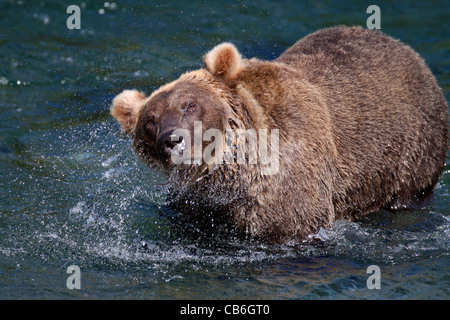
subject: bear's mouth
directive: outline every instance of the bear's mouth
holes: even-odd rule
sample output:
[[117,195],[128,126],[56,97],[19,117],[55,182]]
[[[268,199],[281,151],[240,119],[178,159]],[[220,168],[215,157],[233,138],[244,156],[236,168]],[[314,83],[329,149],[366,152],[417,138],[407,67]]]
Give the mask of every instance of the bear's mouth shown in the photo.
[[186,147],[186,142],[184,138],[183,140],[183,136],[178,136],[175,134],[171,134],[170,137],[172,141],[178,141],[174,147],[173,148],[170,144],[164,146],[166,154],[167,152],[171,154],[171,156],[174,155],[174,154],[180,156],[178,157],[182,157],[185,149]]
[[157,145],[159,149],[159,157],[163,163],[174,165],[178,165],[184,163],[189,163],[191,155],[189,151],[190,150],[186,150],[186,139],[181,135],[179,135],[174,132],[176,130],[171,130],[161,135],[161,136],[157,141]]

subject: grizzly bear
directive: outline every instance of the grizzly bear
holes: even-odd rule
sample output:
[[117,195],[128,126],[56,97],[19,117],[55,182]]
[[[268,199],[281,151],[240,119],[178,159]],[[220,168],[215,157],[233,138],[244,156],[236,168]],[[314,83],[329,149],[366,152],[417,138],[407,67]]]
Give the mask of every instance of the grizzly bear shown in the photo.
[[[231,43],[220,44],[203,57],[204,68],[183,74],[179,79],[163,86],[148,96],[136,90],[125,90],[112,101],[111,113],[132,137],[134,146],[141,159],[150,164],[155,164],[167,173],[169,181],[167,204],[182,222],[201,229],[222,230],[269,242],[286,243],[300,241],[324,228],[329,228],[338,219],[354,219],[381,209],[394,210],[417,208],[431,195],[445,164],[448,138],[448,113],[445,99],[434,77],[425,63],[410,47],[378,31],[366,30],[359,27],[334,27],[315,32],[300,40],[274,60],[244,59]],[[270,168],[270,163],[263,163],[264,157],[251,164],[247,152],[243,161],[222,161],[225,154],[236,160],[236,142],[225,133],[238,130],[253,130],[259,139],[263,135],[269,142],[265,149],[271,150],[276,167]],[[210,153],[217,161],[210,161],[197,157],[195,161],[174,161],[174,155],[197,153],[200,157],[209,145],[205,141],[218,147]],[[196,134],[203,138],[200,151],[186,148],[195,144]],[[209,128],[227,137],[204,138]],[[185,134],[174,134],[177,129]],[[275,133],[271,141],[270,131]]]

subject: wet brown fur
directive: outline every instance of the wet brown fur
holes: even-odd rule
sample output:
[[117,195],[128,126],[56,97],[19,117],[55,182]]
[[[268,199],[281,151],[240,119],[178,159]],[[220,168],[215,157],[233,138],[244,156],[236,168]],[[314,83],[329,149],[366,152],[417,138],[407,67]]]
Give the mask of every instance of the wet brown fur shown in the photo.
[[[172,175],[171,179],[185,182],[168,197],[175,209],[196,220],[216,219],[225,221],[242,233],[272,242],[285,242],[301,240],[323,227],[328,228],[337,219],[353,219],[383,208],[393,209],[412,208],[420,204],[435,186],[445,163],[448,135],[448,118],[446,101],[432,74],[424,62],[411,48],[377,31],[365,30],[359,27],[337,27],[318,31],[300,40],[274,61],[247,60],[242,58],[233,45],[226,43],[211,50],[204,58],[205,68],[182,75],[179,79],[159,89],[147,98],[136,91],[126,91],[117,97],[110,110],[126,130],[133,134],[136,149],[145,160],[159,161],[145,128],[145,123],[150,115],[161,118],[182,119],[175,122],[182,127],[190,128],[188,122],[201,120],[207,128],[233,129],[237,128],[278,129],[280,142],[280,171],[273,175],[262,175],[258,165],[231,165],[203,166]],[[204,113],[191,116],[180,115],[176,105],[194,99]]]

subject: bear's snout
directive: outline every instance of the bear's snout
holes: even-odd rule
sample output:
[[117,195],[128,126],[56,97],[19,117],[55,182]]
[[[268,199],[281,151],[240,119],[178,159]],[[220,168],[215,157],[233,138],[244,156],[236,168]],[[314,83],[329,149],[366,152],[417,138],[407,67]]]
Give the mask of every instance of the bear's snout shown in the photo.
[[165,157],[169,157],[170,156],[172,151],[179,142],[180,144],[183,140],[183,136],[174,136],[173,132],[176,130],[169,130],[164,132],[157,138],[157,142],[158,146],[162,153]]

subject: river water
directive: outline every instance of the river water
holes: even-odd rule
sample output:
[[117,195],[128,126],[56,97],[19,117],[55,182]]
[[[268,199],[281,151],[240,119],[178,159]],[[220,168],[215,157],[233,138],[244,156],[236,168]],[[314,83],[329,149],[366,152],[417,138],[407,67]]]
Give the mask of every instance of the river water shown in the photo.
[[[81,10],[81,29],[68,30],[66,8],[73,3],[65,1],[40,1],[4,0],[0,7],[0,299],[314,299],[449,299],[450,189],[450,158],[435,191],[435,199],[428,207],[415,211],[398,213],[378,212],[355,222],[337,221],[331,230],[323,230],[315,236],[316,240],[293,246],[220,239],[200,242],[183,236],[161,214],[164,201],[164,176],[140,163],[131,148],[130,141],[120,133],[119,126],[109,115],[109,106],[113,97],[124,89],[135,88],[149,93],[186,71],[201,67],[203,54],[222,41],[233,41],[245,57],[273,59],[300,38],[318,29],[339,24],[366,26],[367,6],[356,1],[271,2],[189,1],[182,5],[174,1],[151,2],[143,1],[86,1],[78,3]],[[384,32],[409,44],[424,57],[444,91],[447,101],[450,97],[450,8],[445,1],[423,2],[396,1],[381,4],[381,27]],[[77,264],[81,273],[81,289],[70,290],[66,285],[68,277],[67,268]],[[369,289],[367,267],[377,265],[380,271],[380,289]]]

